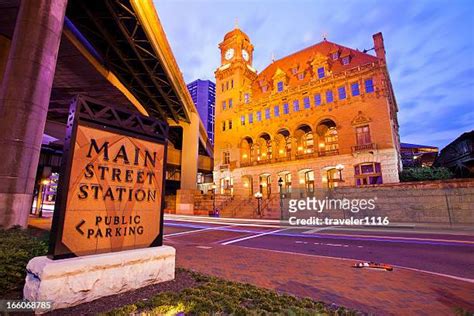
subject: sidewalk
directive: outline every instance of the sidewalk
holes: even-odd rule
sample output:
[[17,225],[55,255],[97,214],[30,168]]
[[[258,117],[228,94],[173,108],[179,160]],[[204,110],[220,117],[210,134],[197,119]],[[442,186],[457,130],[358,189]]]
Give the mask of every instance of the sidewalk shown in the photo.
[[249,283],[259,286],[310,298],[379,315],[445,315],[454,314],[454,308],[463,308],[470,311],[474,310],[474,284],[468,282],[410,270],[396,268],[391,272],[350,268],[354,260],[347,260],[247,248],[242,247],[213,245],[210,249],[168,241],[168,244],[177,249],[177,266],[236,281]]

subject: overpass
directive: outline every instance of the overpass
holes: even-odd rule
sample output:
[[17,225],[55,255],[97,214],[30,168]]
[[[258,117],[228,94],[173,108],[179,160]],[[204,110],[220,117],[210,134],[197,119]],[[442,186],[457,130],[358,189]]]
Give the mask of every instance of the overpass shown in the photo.
[[0,165],[0,226],[26,225],[31,207],[42,143],[59,150],[63,143],[69,106],[72,99],[78,95],[86,95],[100,101],[119,106],[167,121],[170,126],[169,173],[179,170],[181,176],[178,193],[178,206],[188,210],[192,203],[188,201],[196,187],[198,171],[211,173],[213,152],[207,134],[185,84],[155,9],[151,0],[109,0],[99,1],[85,0],[1,0],[0,5],[0,111],[0,143],[3,161]]

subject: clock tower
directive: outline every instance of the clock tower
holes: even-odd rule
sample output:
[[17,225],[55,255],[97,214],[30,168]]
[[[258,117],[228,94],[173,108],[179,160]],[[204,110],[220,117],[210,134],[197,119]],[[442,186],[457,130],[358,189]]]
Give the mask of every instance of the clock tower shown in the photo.
[[216,85],[215,128],[214,163],[215,170],[218,170],[217,181],[225,179],[226,183],[216,183],[220,188],[229,186],[232,187],[232,179],[228,179],[225,173],[220,172],[233,164],[232,162],[238,160],[238,147],[239,139],[235,138],[232,134],[236,133],[241,123],[239,118],[236,114],[237,110],[250,102],[251,94],[251,85],[257,76],[257,72],[252,66],[254,48],[248,36],[236,26],[233,30],[227,33],[219,46],[221,57],[221,61],[220,65],[215,72]]

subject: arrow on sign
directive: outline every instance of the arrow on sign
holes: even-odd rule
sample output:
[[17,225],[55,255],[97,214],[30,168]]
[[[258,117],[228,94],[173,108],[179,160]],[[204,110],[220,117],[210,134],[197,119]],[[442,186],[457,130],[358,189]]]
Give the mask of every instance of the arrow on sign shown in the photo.
[[82,221],[77,225],[76,225],[75,229],[82,235],[84,235],[84,232],[80,229],[81,227],[85,222],[84,220],[80,220]]

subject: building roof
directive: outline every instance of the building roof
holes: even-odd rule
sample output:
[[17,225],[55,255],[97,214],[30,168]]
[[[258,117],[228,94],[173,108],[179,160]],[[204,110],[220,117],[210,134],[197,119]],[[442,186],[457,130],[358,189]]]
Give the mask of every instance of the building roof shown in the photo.
[[438,147],[425,145],[412,144],[408,143],[400,143],[400,147],[403,148],[427,148],[438,149]]
[[[273,83],[273,78],[278,69],[286,74],[286,86],[290,87],[300,85],[310,81],[313,76],[308,74],[314,72],[312,63],[316,64],[323,63],[327,63],[327,67],[326,71],[335,74],[342,72],[355,67],[379,61],[377,57],[360,51],[356,50],[325,40],[282,58],[273,62],[264,69],[257,77],[252,87],[253,93],[253,98],[257,97],[263,94],[261,87],[268,84],[268,91],[271,91]],[[348,56],[350,59],[349,65],[342,65],[342,58]],[[339,57],[336,61],[331,58],[331,53],[339,52]],[[298,73],[304,73],[304,79],[298,79]]]

